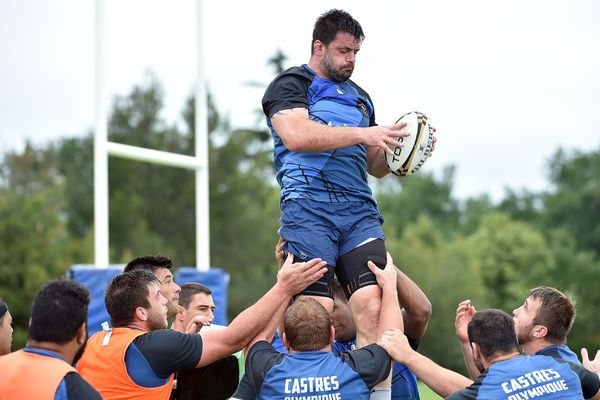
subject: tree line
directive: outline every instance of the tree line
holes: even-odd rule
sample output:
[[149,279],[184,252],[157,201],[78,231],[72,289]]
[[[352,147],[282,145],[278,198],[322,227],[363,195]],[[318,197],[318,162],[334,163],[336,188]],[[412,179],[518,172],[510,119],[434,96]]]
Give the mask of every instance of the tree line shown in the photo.
[[[372,183],[382,212],[388,248],[397,264],[426,292],[434,308],[427,335],[422,340],[421,351],[450,368],[463,369],[461,353],[453,331],[454,312],[459,301],[468,298],[479,308],[495,307],[509,312],[521,304],[530,288],[541,285],[555,286],[575,297],[579,311],[569,342],[575,350],[583,346],[600,349],[600,322],[595,315],[595,305],[600,302],[600,293],[594,285],[600,278],[600,151],[578,152],[558,149],[547,163],[549,190],[538,192],[506,190],[502,199],[494,202],[487,195],[459,200],[452,195],[454,166],[447,166],[439,175],[422,171],[403,180],[393,175]],[[22,151],[4,153],[0,165],[0,294],[9,303],[15,326],[14,350],[24,345],[32,297],[44,281],[64,274],[75,263],[93,263],[93,135],[89,134],[59,140],[36,147],[29,142]],[[225,269],[231,276],[228,311],[230,318],[251,304],[274,283],[276,270],[272,252],[278,236],[279,192],[274,177],[271,136],[264,126],[233,130],[228,118],[219,113],[209,94],[210,229],[212,266]],[[109,226],[111,263],[124,263],[141,254],[170,255],[178,266],[194,266],[195,259],[194,173],[190,171],[120,159],[109,158]],[[190,155],[194,152],[194,99],[190,96],[182,112],[184,125],[168,124],[161,116],[164,93],[159,81],[151,76],[126,95],[114,98],[108,123],[109,141]]]

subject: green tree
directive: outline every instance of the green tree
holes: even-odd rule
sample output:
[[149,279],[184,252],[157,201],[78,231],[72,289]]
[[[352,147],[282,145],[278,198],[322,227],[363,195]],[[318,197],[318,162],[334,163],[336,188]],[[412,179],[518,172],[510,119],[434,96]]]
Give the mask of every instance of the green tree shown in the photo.
[[2,175],[0,191],[0,294],[9,304],[14,321],[15,332],[13,348],[21,348],[25,342],[31,302],[35,293],[46,280],[65,274],[74,259],[86,259],[90,255],[86,250],[90,237],[70,237],[63,211],[65,204],[64,190],[65,182],[58,173],[52,151],[45,149],[37,149],[28,144],[22,154],[12,153],[6,155],[2,164]]
[[483,298],[480,274],[468,251],[467,243],[461,237],[451,241],[447,240],[432,219],[421,215],[413,224],[406,225],[402,238],[388,238],[386,246],[394,258],[395,264],[407,274],[427,295],[432,305],[432,313],[427,332],[421,342],[420,350],[445,366],[458,370],[464,370],[461,353],[454,331],[455,310],[459,302],[465,299],[470,299],[476,304],[480,304]]
[[573,236],[579,249],[588,249],[593,251],[600,257],[600,151],[595,151],[588,153],[577,152],[569,153],[559,149],[549,163],[549,174],[551,182],[554,186],[554,190],[544,196],[545,213],[543,218],[546,229],[552,229],[559,226]]
[[421,172],[417,174],[402,178],[391,175],[375,183],[375,191],[380,208],[385,219],[384,230],[388,236],[400,236],[407,225],[415,221],[421,216],[426,216],[435,222],[440,229],[446,234],[456,233],[456,228],[459,222],[459,204],[452,196],[452,187],[454,172],[454,167],[446,167],[443,172],[441,179],[437,179],[433,174]]
[[485,216],[479,228],[470,238],[470,254],[474,257],[482,276],[482,281],[485,292],[486,307],[492,307],[510,311],[517,305],[521,304],[529,288],[535,285],[553,265],[553,260],[549,253],[543,235],[527,223],[511,220],[506,214],[494,213]]

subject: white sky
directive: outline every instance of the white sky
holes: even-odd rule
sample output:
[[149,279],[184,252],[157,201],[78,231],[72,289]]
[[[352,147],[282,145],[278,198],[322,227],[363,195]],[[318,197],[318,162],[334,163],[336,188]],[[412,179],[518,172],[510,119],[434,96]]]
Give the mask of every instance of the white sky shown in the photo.
[[[461,198],[487,192],[497,199],[506,188],[540,190],[546,187],[545,166],[548,159],[559,146],[569,149],[599,150],[600,136],[594,129],[600,124],[599,96],[600,90],[600,2],[580,0],[491,1],[473,0],[370,1],[306,1],[301,8],[284,1],[214,1],[204,1],[205,62],[207,79],[220,111],[228,114],[234,126],[255,125],[263,90],[246,84],[250,81],[269,83],[273,72],[265,63],[279,48],[289,57],[286,67],[308,62],[313,21],[322,12],[335,7],[349,11],[361,23],[366,34],[353,79],[372,95],[380,124],[390,124],[407,111],[417,110],[427,113],[438,130],[438,148],[424,168],[435,172],[449,164],[456,164],[455,194]],[[26,137],[35,143],[83,134],[94,126],[94,2],[90,0],[0,0],[0,152],[22,148]],[[193,91],[195,72],[195,2],[191,0],[105,0],[106,47],[106,81],[110,95],[126,95],[134,84],[142,83],[145,70],[152,69],[166,89],[166,121],[177,122],[186,97]]]

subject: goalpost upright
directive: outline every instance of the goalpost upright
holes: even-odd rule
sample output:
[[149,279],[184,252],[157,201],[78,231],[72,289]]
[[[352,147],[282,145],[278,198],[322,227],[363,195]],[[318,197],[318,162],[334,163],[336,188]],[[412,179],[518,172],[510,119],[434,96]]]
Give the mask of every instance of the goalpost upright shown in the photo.
[[208,126],[206,94],[203,59],[203,19],[202,0],[196,0],[196,56],[197,60],[195,98],[195,157],[115,143],[108,141],[107,122],[104,53],[105,48],[104,39],[104,0],[96,0],[95,9],[95,23],[96,27],[95,40],[96,55],[95,64],[95,116],[94,139],[94,240],[95,267],[100,268],[109,268],[109,214],[108,155],[168,166],[195,170],[196,238],[196,270],[205,271],[210,268],[209,213],[208,158]]

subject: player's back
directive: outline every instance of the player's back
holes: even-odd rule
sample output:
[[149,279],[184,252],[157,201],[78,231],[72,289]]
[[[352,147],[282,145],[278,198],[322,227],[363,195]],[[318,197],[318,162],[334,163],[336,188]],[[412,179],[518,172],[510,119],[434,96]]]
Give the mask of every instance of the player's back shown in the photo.
[[518,356],[511,359],[494,363],[469,387],[453,394],[447,399],[452,400],[464,400],[468,399],[487,400],[503,399],[512,400],[536,399],[569,400],[583,399],[580,377],[571,368],[569,363],[557,361],[551,357],[537,356]]

